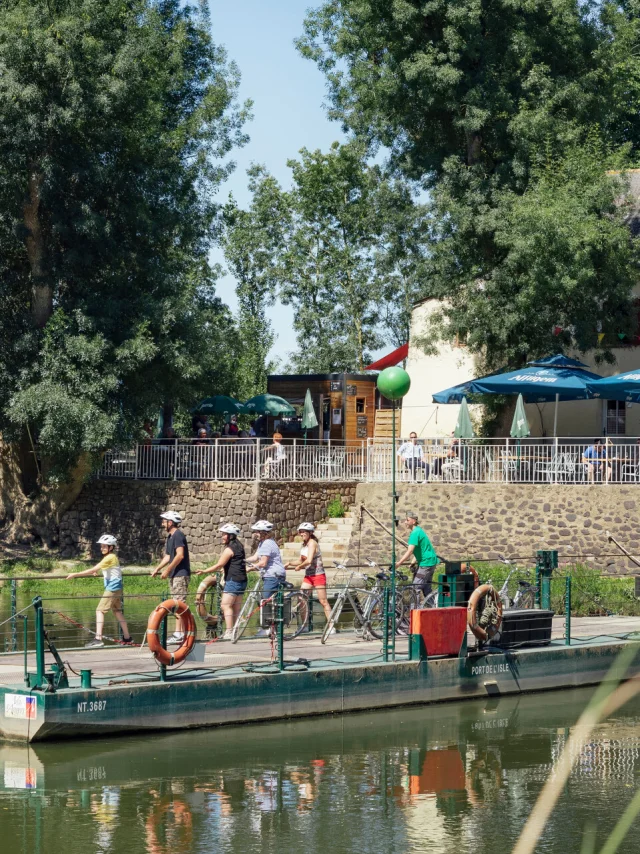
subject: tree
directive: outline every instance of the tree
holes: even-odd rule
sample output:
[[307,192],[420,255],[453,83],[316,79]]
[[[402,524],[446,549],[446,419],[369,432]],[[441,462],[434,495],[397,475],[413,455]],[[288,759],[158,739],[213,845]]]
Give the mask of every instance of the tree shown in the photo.
[[248,211],[241,210],[232,198],[225,207],[223,217],[222,245],[229,269],[235,279],[238,304],[238,332],[237,393],[242,400],[266,391],[268,375],[272,370],[269,354],[275,339],[266,311],[273,302],[277,285],[276,264],[277,254],[282,246],[289,216],[287,201],[278,184],[262,167],[254,166],[249,171],[249,188],[252,193],[252,202]]
[[[214,192],[233,166],[224,157],[244,139],[241,129],[247,110],[236,105],[237,72],[211,40],[204,2],[197,10],[176,0],[7,0],[0,11],[0,288],[4,309],[0,322],[0,430],[13,445],[4,448],[2,475],[3,516],[14,519],[17,533],[31,526],[47,536],[47,519],[39,524],[39,507],[62,508],[82,482],[75,476],[73,490],[63,486],[79,459],[133,433],[167,396],[186,405],[203,386],[206,375],[220,365],[219,334],[224,312],[214,293],[214,274],[206,261],[216,214]],[[33,457],[27,435],[37,442],[42,464],[35,484],[24,461]],[[40,497],[35,502],[24,492],[35,488]]]
[[[628,325],[631,289],[637,274],[636,251],[622,229],[623,209],[612,204],[621,187],[604,174],[608,161],[620,166],[639,149],[637,66],[631,49],[637,34],[637,2],[588,4],[567,0],[399,0],[331,0],[309,14],[300,49],[327,73],[332,114],[369,147],[388,146],[392,166],[432,190],[434,227],[425,246],[431,258],[426,270],[430,293],[444,300],[439,335],[465,332],[470,348],[489,365],[518,364],[527,354],[539,355],[551,347],[594,349],[598,357],[611,360],[610,337],[601,338],[597,330]],[[549,151],[567,185],[550,177]],[[596,184],[592,189],[574,171],[578,164]],[[601,164],[594,159],[594,134],[600,140]],[[560,324],[566,332],[551,342],[552,329]],[[539,215],[547,238],[539,232]]]
[[280,262],[280,294],[283,302],[294,305],[298,347],[293,359],[295,369],[320,371],[363,370],[370,358],[371,351],[388,341],[404,343],[408,329],[408,304],[421,286],[419,279],[421,251],[415,244],[415,232],[424,226],[425,211],[416,201],[407,183],[388,178],[380,166],[368,164],[365,149],[357,143],[341,145],[335,143],[328,152],[301,150],[301,160],[289,162],[293,177],[293,187],[290,194],[291,224]]

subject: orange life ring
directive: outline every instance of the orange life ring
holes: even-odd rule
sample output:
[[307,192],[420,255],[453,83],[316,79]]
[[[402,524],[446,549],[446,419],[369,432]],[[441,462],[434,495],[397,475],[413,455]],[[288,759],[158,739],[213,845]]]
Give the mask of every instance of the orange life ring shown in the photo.
[[205,601],[205,595],[207,590],[211,587],[216,585],[218,580],[216,574],[211,574],[200,583],[198,587],[195,602],[196,609],[199,616],[209,627],[217,626],[218,622],[218,616],[208,613]]
[[[149,617],[146,636],[149,648],[156,660],[165,665],[170,666],[177,664],[184,660],[194,646],[196,634],[196,627],[194,617],[186,603],[173,599],[168,599],[157,606]],[[161,645],[158,630],[163,620],[169,613],[181,618],[184,631],[184,638],[182,643],[172,654]]]
[[[467,613],[467,623],[475,637],[484,642],[491,639],[499,630],[502,620],[502,602],[495,588],[490,584],[483,584],[474,591],[469,599]],[[484,600],[488,597],[490,601],[488,605]],[[489,609],[486,617],[484,612]],[[478,610],[482,602],[479,615]]]
[[468,572],[472,574],[474,578],[474,590],[478,587],[480,583],[478,574],[474,567],[471,564],[467,563],[463,567],[463,572]]

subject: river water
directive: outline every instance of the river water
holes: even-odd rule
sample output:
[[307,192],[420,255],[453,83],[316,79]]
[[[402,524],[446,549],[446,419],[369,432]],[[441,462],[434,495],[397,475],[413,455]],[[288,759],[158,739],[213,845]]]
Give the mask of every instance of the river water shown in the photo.
[[[525,820],[590,694],[584,690],[252,726],[33,746],[0,745],[0,851],[14,854],[157,854],[301,852],[316,854],[351,852],[433,852],[437,854],[486,854],[510,852]],[[640,704],[634,704],[598,729],[580,756],[537,852],[579,854],[584,826],[595,822],[600,845],[635,792],[640,774]],[[637,822],[619,851],[628,854],[640,850]]]

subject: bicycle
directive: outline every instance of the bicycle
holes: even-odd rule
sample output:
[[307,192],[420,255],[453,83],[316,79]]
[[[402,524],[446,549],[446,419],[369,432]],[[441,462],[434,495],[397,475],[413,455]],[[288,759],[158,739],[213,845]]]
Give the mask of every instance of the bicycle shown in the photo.
[[[284,596],[285,607],[283,612],[285,619],[283,626],[283,640],[290,640],[298,636],[308,627],[309,613],[309,600],[306,594],[298,590],[294,590],[294,585],[289,582],[284,582],[283,587],[285,591]],[[262,578],[259,578],[243,604],[231,634],[231,642],[235,644],[242,636],[253,614],[259,610],[261,601],[265,601],[261,595]],[[275,603],[276,595],[268,598]]]
[[522,579],[518,579],[518,589],[513,599],[509,595],[508,587],[511,576],[518,571],[518,567],[500,553],[498,557],[500,561],[511,569],[504,583],[498,592],[498,595],[502,601],[504,610],[513,609],[533,609],[535,606],[535,599],[538,588],[530,582]]
[[[324,628],[320,641],[324,644],[338,621],[348,599],[354,611],[354,627],[357,634],[361,634],[364,639],[382,639],[383,635],[385,616],[382,596],[383,584],[389,581],[390,577],[386,572],[378,572],[371,587],[372,581],[367,575],[352,571],[348,578],[344,587],[338,594],[329,618]],[[366,587],[358,588],[351,586],[352,580],[357,577]],[[367,560],[368,567],[379,568],[373,560]],[[346,570],[346,564],[333,563],[340,570]],[[398,598],[396,598],[396,618],[398,618]],[[406,576],[398,574],[400,580],[406,580]]]

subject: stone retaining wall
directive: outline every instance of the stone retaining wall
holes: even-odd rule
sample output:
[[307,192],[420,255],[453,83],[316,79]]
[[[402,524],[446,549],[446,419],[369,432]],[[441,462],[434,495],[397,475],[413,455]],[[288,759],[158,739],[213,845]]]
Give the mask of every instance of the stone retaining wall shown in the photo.
[[[634,554],[640,553],[640,489],[635,486],[609,485],[574,485],[492,484],[462,485],[434,483],[430,484],[400,484],[397,515],[401,521],[397,529],[400,537],[407,538],[403,514],[412,509],[419,514],[420,523],[428,533],[440,555],[452,559],[474,556],[478,558],[497,558],[498,554],[523,557],[533,556],[538,549],[557,549],[562,559],[572,560],[572,555],[589,555],[588,562],[612,572],[631,572],[633,564],[624,557],[597,557],[618,551],[607,542],[607,529]],[[363,514],[362,530],[354,523],[350,553],[361,552],[387,560],[390,553],[389,536],[367,514]],[[386,526],[391,528],[390,486],[386,484],[359,484],[356,493],[355,510],[361,503]]]
[[248,547],[251,540],[250,526],[259,518],[267,518],[275,523],[277,539],[282,542],[292,538],[299,523],[304,520],[319,521],[325,517],[328,503],[339,495],[345,505],[350,506],[355,499],[356,483],[216,482],[95,480],[86,485],[71,509],[64,514],[60,522],[59,541],[63,557],[98,555],[95,542],[102,533],[113,532],[119,539],[119,555],[123,563],[151,563],[161,555],[165,537],[160,524],[159,514],[168,508],[182,513],[191,555],[197,561],[209,561],[221,552],[218,528],[224,521],[233,521],[243,529],[243,537]]

